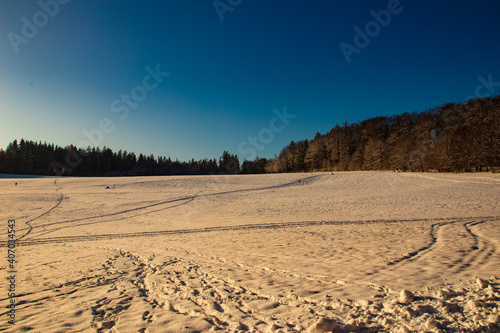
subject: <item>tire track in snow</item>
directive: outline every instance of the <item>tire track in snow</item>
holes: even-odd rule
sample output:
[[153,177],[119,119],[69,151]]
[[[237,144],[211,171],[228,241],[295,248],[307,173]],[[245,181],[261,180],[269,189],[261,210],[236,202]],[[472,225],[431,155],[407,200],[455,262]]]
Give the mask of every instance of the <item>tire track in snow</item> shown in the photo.
[[[208,197],[228,194],[259,191],[268,190],[292,186],[300,186],[309,185],[323,177],[320,175],[315,175],[282,184],[253,189],[245,189],[212,193],[202,195],[198,195],[203,191],[198,192],[193,195],[159,202],[135,208],[128,209],[112,213],[105,214],[69,220],[47,223],[38,225],[32,228],[40,228],[59,224],[63,224],[101,218],[121,215],[163,205],[176,202],[189,200],[190,201],[194,200],[198,196]],[[46,214],[42,214],[38,218]]]
[[465,223],[464,227],[468,234],[474,241],[474,245],[470,248],[469,252],[456,263],[452,269],[454,273],[458,273],[464,270],[468,269],[472,269],[471,266],[476,265],[480,266],[486,263],[488,258],[498,252],[496,246],[485,237],[473,232],[471,229],[471,227],[481,224],[486,223],[486,221],[480,221],[476,222]]
[[[414,173],[410,173],[410,175],[428,179],[436,181],[441,181],[439,182],[445,181],[459,183],[468,183],[487,184],[491,184],[495,185],[494,181],[495,182],[500,182],[500,179],[491,178],[489,177],[474,177],[474,179],[469,180],[464,181],[462,180],[458,180],[442,178],[436,178],[420,174]],[[487,179],[494,182],[474,181],[475,178],[476,179],[480,179]]]
[[[388,262],[387,265],[393,266],[397,264],[404,265],[418,261],[424,256],[430,255],[436,251],[444,251],[440,248],[435,248],[439,245],[446,245],[446,241],[439,236],[440,232],[445,227],[454,224],[460,224],[464,229],[466,233],[466,237],[473,240],[473,244],[469,248],[453,252],[458,253],[463,252],[467,254],[462,255],[451,264],[446,267],[447,270],[451,270],[454,275],[468,269],[472,269],[471,266],[482,265],[486,263],[488,258],[498,252],[496,246],[486,238],[477,234],[472,232],[471,227],[489,222],[498,221],[498,217],[483,218],[483,217],[470,218],[471,221],[457,220],[445,221],[432,224],[429,234],[431,238],[430,243],[419,249]],[[449,251],[449,246],[445,251]]]
[[415,261],[419,257],[426,253],[426,252],[431,251],[433,247],[437,244],[438,240],[438,235],[437,237],[438,230],[442,227],[446,225],[457,223],[459,221],[445,221],[443,222],[438,222],[431,225],[429,234],[431,241],[426,245],[401,257],[388,262],[387,261],[387,265],[393,265],[397,264],[401,262],[410,261]]
[[[45,232],[41,234],[37,234],[36,237],[39,237],[64,229],[88,225],[98,224],[110,222],[114,222],[122,220],[128,219],[153,213],[181,206],[189,203],[193,201],[196,197],[196,195],[184,202],[171,206],[142,213],[130,216],[120,217],[122,218],[104,220],[93,222],[89,222],[76,224],[72,224],[67,226],[63,226],[52,229],[50,229]],[[36,226],[35,228],[44,227],[46,226]]]
[[[45,212],[38,216],[32,219],[25,222],[25,226],[26,224],[29,228],[27,232],[18,238],[17,237],[17,241],[22,239],[29,234],[33,229],[34,228],[30,223],[48,214],[55,209],[60,205],[63,199],[63,193],[60,193],[60,197],[56,205],[51,208]],[[60,187],[56,189],[56,192],[60,190],[62,188]]]
[[[167,235],[189,234],[196,233],[213,232],[262,229],[277,229],[303,227],[323,225],[336,225],[357,224],[362,225],[372,223],[400,223],[423,222],[436,222],[436,225],[454,223],[461,221],[465,222],[478,219],[495,220],[500,219],[500,216],[489,216],[485,217],[472,217],[450,218],[420,219],[394,219],[388,220],[384,219],[372,220],[336,221],[313,221],[291,222],[267,223],[212,227],[187,229],[167,230],[146,232],[128,233],[104,234],[73,236],[66,236],[49,238],[31,239],[18,242],[17,246],[23,246],[58,243],[85,241],[94,241],[106,239],[141,237],[151,237]],[[417,251],[412,258],[429,249],[438,239],[434,236],[431,244]],[[2,240],[0,247],[5,247],[8,243]]]

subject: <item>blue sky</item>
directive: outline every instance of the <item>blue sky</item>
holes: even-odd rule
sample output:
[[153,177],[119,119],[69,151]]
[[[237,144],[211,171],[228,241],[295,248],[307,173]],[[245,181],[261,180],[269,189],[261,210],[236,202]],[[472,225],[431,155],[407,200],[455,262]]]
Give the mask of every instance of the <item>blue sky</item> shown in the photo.
[[[374,116],[420,111],[452,101],[460,102],[471,96],[500,94],[500,48],[498,26],[499,1],[425,1],[421,0],[361,1],[270,1],[252,0],[167,1],[1,0],[0,8],[0,147],[4,148],[14,139],[42,140],[64,146],[70,144],[82,146],[89,144],[186,160],[219,157],[225,149],[249,160],[255,156],[272,157],[292,140],[312,139],[317,131],[325,133],[338,123],[359,121]],[[340,46],[343,42],[357,48],[348,62]],[[291,116],[283,121],[276,116],[276,110],[283,115],[284,109]],[[368,36],[356,38],[355,26]],[[380,16],[382,24],[375,20],[373,13]],[[491,81],[490,87],[484,87],[484,81]],[[158,69],[162,74],[150,75]]]

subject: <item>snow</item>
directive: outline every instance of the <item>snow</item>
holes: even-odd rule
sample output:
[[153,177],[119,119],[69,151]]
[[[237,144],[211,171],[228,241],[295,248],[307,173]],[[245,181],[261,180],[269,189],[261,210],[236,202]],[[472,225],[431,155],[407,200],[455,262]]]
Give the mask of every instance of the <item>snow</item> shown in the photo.
[[[16,179],[0,179],[1,218],[6,224],[9,219],[16,219],[17,249],[17,290],[20,295],[15,329],[2,321],[0,328],[13,332],[24,327],[51,332],[68,330],[94,332],[99,329],[117,332],[191,332],[218,329],[225,331],[300,331],[330,318],[337,323],[339,332],[354,323],[348,321],[356,314],[357,325],[369,327],[406,327],[417,330],[427,324],[428,315],[404,317],[393,313],[383,324],[375,304],[411,308],[411,304],[396,304],[402,290],[411,291],[417,296],[436,292],[446,287],[463,290],[457,303],[488,294],[485,288],[479,290],[469,283],[479,277],[490,282],[493,295],[498,292],[498,280],[490,276],[500,274],[500,217],[499,200],[500,176],[496,174],[432,174],[385,172],[337,172],[331,173],[297,174],[99,178],[50,178]],[[486,325],[493,312],[482,307],[486,322],[468,322],[463,325]],[[359,313],[361,303],[372,314]],[[2,278],[0,288],[6,290],[7,280]],[[5,251],[6,233],[0,243]],[[5,260],[0,268],[8,268]]]

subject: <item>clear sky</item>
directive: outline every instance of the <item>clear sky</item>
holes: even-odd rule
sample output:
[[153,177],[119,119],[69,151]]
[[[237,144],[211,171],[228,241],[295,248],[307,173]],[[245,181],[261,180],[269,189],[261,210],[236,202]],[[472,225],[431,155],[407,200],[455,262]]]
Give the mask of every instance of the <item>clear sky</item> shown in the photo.
[[498,21],[500,1],[427,1],[421,0],[361,1],[233,0],[131,1],[43,0],[39,1],[1,0],[0,8],[0,147],[5,148],[9,142],[20,138],[63,145],[96,145],[183,160],[219,157],[225,149],[241,158],[272,157],[293,140],[312,139],[317,132],[326,133],[337,123],[358,121],[374,116],[424,110],[448,102],[461,102],[470,96],[500,95],[500,43]]

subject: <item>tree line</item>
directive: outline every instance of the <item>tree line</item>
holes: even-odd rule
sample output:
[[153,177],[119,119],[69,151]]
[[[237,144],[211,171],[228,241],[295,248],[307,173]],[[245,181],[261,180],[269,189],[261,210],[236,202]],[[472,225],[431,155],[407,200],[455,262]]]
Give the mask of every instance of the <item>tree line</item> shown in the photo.
[[498,170],[500,166],[500,96],[492,98],[472,99],[464,103],[450,103],[421,112],[406,113],[389,117],[381,116],[368,119],[357,123],[337,125],[324,135],[317,133],[313,140],[293,141],[283,149],[277,158],[267,161],[264,172],[288,172],[382,170],[464,172]]
[[218,161],[214,159],[192,160],[187,162],[183,162],[162,156],[156,157],[152,154],[148,156],[141,154],[137,157],[135,153],[120,150],[114,153],[110,148],[78,148],[72,145],[64,147],[40,142],[27,141],[22,138],[19,143],[16,139],[8,145],[6,150],[0,150],[0,173],[8,173],[38,175],[79,176],[134,176],[157,175],[192,175],[234,173],[239,172],[239,162],[238,157],[225,151]]
[[450,103],[421,112],[406,113],[389,117],[381,116],[350,124],[335,125],[327,134],[317,133],[313,140],[293,141],[273,159],[257,158],[252,161],[244,161],[241,165],[238,156],[225,151],[219,159],[192,160],[187,162],[174,161],[167,157],[144,156],[124,151],[113,152],[110,148],[78,148],[72,145],[63,147],[52,144],[22,140],[11,142],[5,150],[0,149],[0,173],[32,174],[37,175],[97,176],[178,175],[301,172],[328,171],[388,170],[458,172],[500,170],[500,96],[491,98],[472,99],[464,103]]

